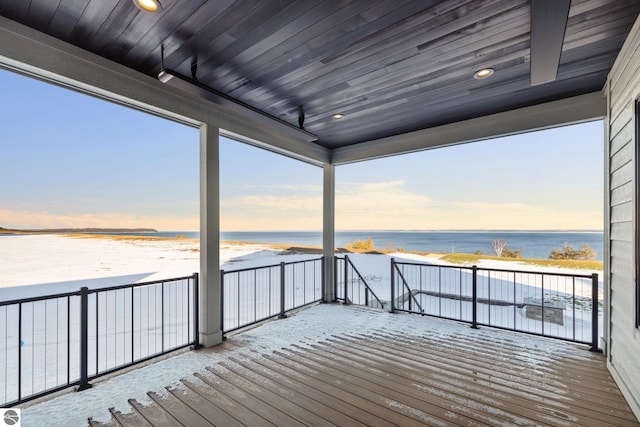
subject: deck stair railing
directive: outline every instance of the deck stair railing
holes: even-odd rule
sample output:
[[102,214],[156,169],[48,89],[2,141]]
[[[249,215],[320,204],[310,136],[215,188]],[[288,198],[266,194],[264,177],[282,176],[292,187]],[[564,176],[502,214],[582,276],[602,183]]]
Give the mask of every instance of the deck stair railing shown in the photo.
[[198,347],[198,273],[191,276],[96,289],[81,288],[79,291],[0,302],[0,407],[10,407],[73,386],[80,390],[90,388],[93,379],[188,346]]
[[334,295],[336,295],[336,300],[349,304],[363,305],[376,308],[384,308],[387,306],[378,297],[361,274],[348,256],[348,254],[341,257],[335,256],[335,273],[336,271]]
[[411,262],[402,262],[391,259],[391,310],[427,315],[470,323],[472,327],[487,326],[591,345],[591,351],[598,351],[602,310],[602,304],[599,300],[599,285],[598,274],[571,274],[551,272],[524,271],[481,268],[474,266],[437,265]]
[[221,269],[221,330],[226,333],[255,324],[274,317],[285,318],[287,312],[321,301],[322,297],[323,269],[324,257],[306,260],[227,271]]

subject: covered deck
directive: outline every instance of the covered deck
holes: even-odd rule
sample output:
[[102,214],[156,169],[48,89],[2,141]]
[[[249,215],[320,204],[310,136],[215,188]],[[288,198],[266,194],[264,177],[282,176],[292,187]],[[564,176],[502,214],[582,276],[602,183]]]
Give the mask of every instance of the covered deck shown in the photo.
[[[252,330],[230,336],[221,346],[200,350],[201,356],[210,358],[212,362],[188,377],[172,378],[172,372],[166,372],[166,388],[150,390],[142,397],[129,396],[129,408],[110,408],[110,421],[102,413],[89,422],[93,426],[118,425],[398,425],[570,425],[592,426],[613,425],[640,425],[607,370],[604,355],[591,352],[584,346],[488,328],[474,329],[465,324],[409,314],[393,314],[363,307],[322,304],[298,312],[286,319],[273,321]],[[46,403],[34,407],[34,412],[47,411]],[[83,393],[63,396],[83,400]],[[100,392],[99,383],[86,393]],[[185,354],[173,358],[177,363]]]

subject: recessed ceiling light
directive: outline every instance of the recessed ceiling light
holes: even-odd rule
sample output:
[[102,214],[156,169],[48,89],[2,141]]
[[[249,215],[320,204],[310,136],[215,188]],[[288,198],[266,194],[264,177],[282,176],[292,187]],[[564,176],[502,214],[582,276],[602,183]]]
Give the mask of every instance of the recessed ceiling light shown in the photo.
[[338,113],[332,115],[333,120],[341,120],[345,117],[344,114]]
[[158,0],[132,0],[135,6],[144,11],[151,12],[155,12],[162,7]]
[[475,72],[473,76],[476,79],[484,79],[489,77],[494,74],[495,70],[492,68],[484,68]]

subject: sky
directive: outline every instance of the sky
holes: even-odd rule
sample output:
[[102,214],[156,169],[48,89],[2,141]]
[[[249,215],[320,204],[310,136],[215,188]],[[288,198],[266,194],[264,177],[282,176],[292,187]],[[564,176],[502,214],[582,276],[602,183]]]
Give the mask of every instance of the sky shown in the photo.
[[[0,69],[1,116],[0,127],[0,228],[154,228],[162,231],[199,230],[198,129],[189,127]],[[532,230],[603,229],[603,123],[599,121],[336,167],[336,230],[446,230],[455,229]],[[221,223],[222,231],[245,231],[266,230],[310,231],[322,229],[322,172],[321,168],[224,138],[220,139]]]

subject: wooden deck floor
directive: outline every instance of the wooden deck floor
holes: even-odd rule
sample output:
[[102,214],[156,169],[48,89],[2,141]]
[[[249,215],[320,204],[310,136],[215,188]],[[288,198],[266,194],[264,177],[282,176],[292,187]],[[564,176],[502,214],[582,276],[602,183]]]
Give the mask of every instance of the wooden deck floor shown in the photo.
[[411,336],[384,327],[373,333],[331,337],[319,343],[294,345],[271,353],[242,354],[236,351],[233,338],[217,348],[216,352],[229,352],[226,359],[182,381],[181,386],[148,392],[153,404],[145,406],[131,399],[131,413],[125,414],[112,410],[111,425],[134,426],[241,426],[298,426],[302,425],[377,426],[468,425],[639,426],[637,421],[605,367],[605,358],[573,344],[555,343],[534,337],[524,339],[511,333],[486,329],[475,335],[469,334],[461,324],[459,334]]

